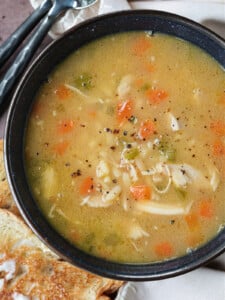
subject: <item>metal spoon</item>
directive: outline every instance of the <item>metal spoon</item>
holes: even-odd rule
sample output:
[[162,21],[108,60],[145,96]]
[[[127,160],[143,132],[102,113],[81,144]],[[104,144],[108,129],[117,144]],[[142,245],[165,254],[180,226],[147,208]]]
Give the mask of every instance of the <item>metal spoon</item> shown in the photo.
[[24,48],[20,52],[13,63],[13,64],[8,70],[5,75],[1,80],[0,87],[0,106],[6,98],[6,96],[13,86],[19,76],[24,70],[38,47],[53,24],[58,16],[59,16],[66,10],[72,8],[78,10],[89,7],[94,4],[98,0],[55,0],[52,7],[37,29],[36,29]]

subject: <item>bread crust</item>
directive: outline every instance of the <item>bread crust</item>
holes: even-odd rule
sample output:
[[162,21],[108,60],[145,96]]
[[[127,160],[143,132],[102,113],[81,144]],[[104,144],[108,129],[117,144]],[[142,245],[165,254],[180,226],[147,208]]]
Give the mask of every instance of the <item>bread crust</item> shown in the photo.
[[0,299],[13,299],[13,295],[16,293],[30,299],[52,299],[56,300],[60,299],[77,300],[106,300],[110,299],[108,295],[118,290],[123,283],[122,282],[97,276],[77,268],[66,262],[61,260],[46,247],[31,231],[22,220],[7,210],[0,209],[0,281],[2,281],[2,289],[0,286]]

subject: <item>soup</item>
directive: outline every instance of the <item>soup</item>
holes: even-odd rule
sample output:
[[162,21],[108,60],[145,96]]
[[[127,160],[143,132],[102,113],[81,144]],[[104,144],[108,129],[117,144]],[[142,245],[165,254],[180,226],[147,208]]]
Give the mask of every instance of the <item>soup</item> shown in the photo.
[[170,36],[145,32],[131,32],[108,36],[83,46],[55,68],[38,92],[29,120],[25,140],[25,163],[28,180],[34,197],[47,219],[60,234],[76,246],[93,255],[114,261],[139,263],[161,261],[184,255],[203,245],[212,238],[223,228],[225,221],[225,159],[225,73],[219,64],[200,49],[187,42]]

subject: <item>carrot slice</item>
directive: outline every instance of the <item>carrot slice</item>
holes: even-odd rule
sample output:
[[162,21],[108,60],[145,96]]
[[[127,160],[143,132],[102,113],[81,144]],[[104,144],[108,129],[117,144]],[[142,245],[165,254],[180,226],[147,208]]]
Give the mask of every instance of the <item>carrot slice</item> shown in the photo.
[[210,125],[210,129],[217,135],[220,136],[224,136],[225,134],[225,123],[221,121],[214,121],[216,122],[212,122]]
[[86,179],[85,177],[81,183],[80,188],[80,194],[84,196],[89,194],[93,192],[94,190],[94,182],[92,177],[86,177]]
[[32,115],[36,117],[39,116],[41,115],[39,114],[41,114],[43,110],[43,106],[41,102],[40,104],[40,100],[39,102],[35,102],[33,107],[32,110]]
[[55,153],[59,155],[63,155],[67,149],[69,145],[69,142],[67,141],[62,141],[55,145],[53,149]]
[[213,217],[215,213],[214,211],[214,207],[212,201],[208,200],[204,200],[200,203],[199,212],[201,217],[206,218],[211,218]]
[[223,141],[218,140],[214,142],[212,146],[212,151],[214,156],[221,156],[225,155],[225,145],[221,142]]
[[65,100],[71,96],[72,94],[71,90],[68,88],[63,84],[61,85],[57,88],[55,92],[59,99],[61,100]]
[[130,187],[130,191],[135,200],[144,200],[148,199],[148,201],[151,197],[151,188],[149,186],[145,185],[134,185]]
[[147,72],[150,72],[151,73],[155,71],[155,65],[154,67],[153,63],[147,63],[145,67]]
[[74,127],[74,122],[71,120],[67,120],[69,121],[64,121],[59,124],[58,129],[58,133],[60,134],[64,134],[68,133],[72,131]]
[[158,256],[163,257],[167,257],[172,256],[173,252],[173,248],[171,243],[169,242],[162,242],[158,244],[155,247],[155,252]]
[[192,231],[193,231],[199,228],[199,220],[197,214],[191,213],[193,214],[189,214],[185,216],[185,220],[191,232]]
[[167,99],[168,95],[168,94],[165,90],[161,89],[156,89],[154,90],[150,89],[146,91],[146,96],[150,104],[159,104],[165,100]]
[[140,88],[144,85],[144,81],[143,78],[139,78],[135,80],[134,84],[136,88]]
[[142,122],[140,126],[138,134],[139,138],[144,139],[146,139],[153,135],[155,131],[155,126],[154,122],[150,120],[145,120],[147,121]]
[[142,36],[135,40],[135,41],[133,45],[132,50],[133,54],[137,56],[141,56],[145,54],[147,50],[151,47],[151,43],[150,38],[149,38],[145,36]]
[[120,123],[124,121],[129,119],[132,115],[133,108],[133,104],[131,100],[126,100],[128,101],[123,101],[118,103],[117,108],[117,118]]

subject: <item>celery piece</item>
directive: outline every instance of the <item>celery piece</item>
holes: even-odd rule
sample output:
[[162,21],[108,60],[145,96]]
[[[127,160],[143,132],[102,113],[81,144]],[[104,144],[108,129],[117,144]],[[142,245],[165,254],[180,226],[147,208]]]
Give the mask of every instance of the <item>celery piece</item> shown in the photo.
[[94,87],[93,83],[93,79],[91,75],[87,73],[84,73],[80,75],[75,79],[75,85],[77,88],[90,89]]
[[176,160],[176,149],[172,148],[174,147],[169,146],[167,142],[165,140],[161,140],[159,144],[158,148],[161,154],[165,156],[166,157],[168,161],[173,162]]
[[177,188],[176,186],[175,190],[180,198],[185,199],[187,195],[187,191],[183,190],[185,189]]
[[138,156],[139,152],[140,151],[136,148],[132,148],[125,151],[127,152],[124,153],[124,157],[128,160],[132,160],[136,157]]

